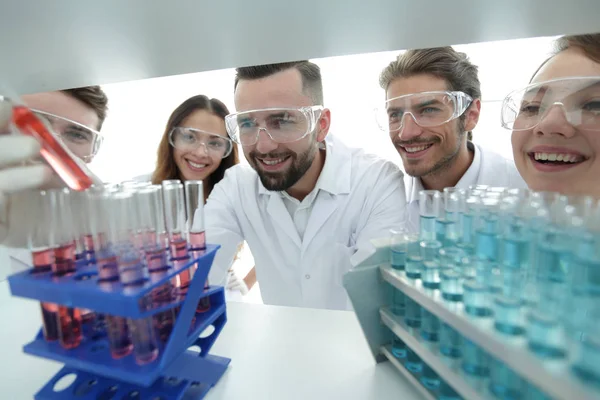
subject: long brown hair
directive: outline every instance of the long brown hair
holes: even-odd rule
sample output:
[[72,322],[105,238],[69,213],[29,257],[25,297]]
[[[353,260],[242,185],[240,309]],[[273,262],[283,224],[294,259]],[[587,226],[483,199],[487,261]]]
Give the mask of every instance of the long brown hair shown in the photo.
[[[214,98],[210,99],[204,95],[197,95],[186,100],[173,111],[168,121],[157,152],[157,161],[156,168],[152,175],[152,183],[159,184],[164,180],[177,179],[184,181],[184,179],[176,164],[173,154],[173,149],[169,142],[168,136],[171,130],[175,127],[180,126],[184,119],[194,112],[201,110],[206,110],[223,119],[229,114],[227,107],[219,100]],[[234,142],[231,154],[222,160],[219,166],[210,176],[206,178],[204,184],[205,198],[207,198],[213,188],[224,176],[225,170],[239,163],[238,149]]]

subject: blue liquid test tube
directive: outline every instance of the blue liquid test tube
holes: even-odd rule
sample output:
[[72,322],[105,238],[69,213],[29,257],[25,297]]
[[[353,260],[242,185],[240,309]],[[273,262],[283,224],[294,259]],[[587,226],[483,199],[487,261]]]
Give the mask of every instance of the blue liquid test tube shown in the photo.
[[406,325],[412,328],[418,329],[421,325],[421,306],[416,302],[410,298],[406,297],[405,315],[404,317]]
[[436,316],[421,306],[421,327],[420,332],[421,336],[425,341],[432,342],[438,342],[439,340],[440,321],[437,316]]
[[438,240],[442,243],[443,247],[451,247],[456,246],[461,236],[460,227],[460,218],[463,210],[462,207],[466,198],[466,192],[465,190],[453,187],[444,188],[443,195],[443,209],[442,218],[438,217],[436,224],[437,224]]
[[421,274],[422,286],[428,289],[438,289],[440,285],[440,266],[438,256],[442,246],[441,242],[435,240],[433,241],[421,241],[420,245],[421,257],[423,261],[423,269]]
[[497,399],[522,399],[526,390],[526,386],[522,378],[506,365],[500,361],[490,357],[490,377],[489,390]]
[[438,394],[437,400],[462,400],[462,396],[461,398],[456,391],[449,385],[445,382],[442,381],[439,390],[439,396]]
[[461,357],[462,353],[462,349],[463,341],[462,337],[459,333],[446,323],[442,322],[440,325],[439,334],[439,344],[440,352],[445,356],[451,359],[457,359]]
[[424,387],[434,394],[437,395],[441,385],[441,381],[439,375],[431,368],[427,364],[423,363],[423,366],[420,380]]
[[421,277],[423,266],[423,260],[421,256],[419,234],[406,234],[406,239],[407,253],[405,267],[405,274],[407,278],[415,280],[416,279],[420,279]]
[[411,349],[407,347],[407,353],[406,357],[405,368],[414,375],[418,377],[421,373],[423,369],[423,363],[419,356]]
[[573,369],[584,380],[600,388],[600,204],[598,204],[587,224],[587,235],[586,240],[582,240],[577,249],[575,260],[576,266],[571,279],[572,291],[577,295],[578,303],[585,311],[585,319],[578,321],[577,329],[581,331],[580,340],[575,342],[574,348]]
[[[133,233],[140,228],[135,224],[140,223],[136,217],[136,203],[132,192],[118,192],[110,195],[111,215],[109,227],[110,239],[116,254],[120,281],[126,294],[128,290],[137,290],[148,283],[148,271],[144,260],[141,256],[139,250],[131,240]],[[158,355],[158,343],[156,338],[152,317],[136,319],[128,319],[127,323],[133,347],[133,351],[136,362],[140,365],[148,364],[156,359]],[[143,308],[148,307],[152,304],[144,304]]]
[[461,261],[467,254],[461,249],[457,247],[448,247],[439,250],[439,261],[441,270],[440,275],[440,289],[442,293],[442,297],[447,301],[458,302],[462,301],[463,297],[463,286],[464,277],[461,268]]
[[[398,229],[390,229],[390,263],[392,268],[399,271],[404,271],[405,267],[407,248],[407,231],[403,227]],[[397,315],[403,316],[405,309],[405,295],[398,289],[391,285],[390,285],[392,292],[392,312]]]
[[404,364],[407,353],[407,347],[405,343],[396,335],[390,330],[392,337],[392,353],[395,357],[399,359],[402,364]]
[[474,221],[479,211],[480,205],[480,197],[471,195],[470,196],[460,197],[459,200],[461,203],[459,206],[462,211],[459,218],[460,232],[460,237],[457,244],[457,247],[461,248],[465,253],[471,255],[475,254],[475,240]]
[[530,251],[531,232],[529,226],[529,215],[522,213],[531,209],[527,204],[522,204],[520,199],[516,197],[506,197],[503,201],[501,207],[501,234],[499,238],[500,270],[502,281],[501,293],[495,296],[493,304],[495,320],[495,328],[500,332],[511,335],[520,335],[524,333],[525,321],[522,305],[522,292],[524,288],[525,274],[530,264]]
[[465,338],[463,339],[462,358],[462,368],[464,372],[473,377],[478,378],[486,378],[489,374],[489,356],[486,352],[479,348],[476,344]]
[[488,261],[470,258],[466,258],[462,261],[469,264],[462,266],[466,269],[468,269],[475,273],[475,277],[465,279],[463,286],[463,299],[465,311],[472,316],[481,317],[487,317],[492,315],[491,300],[489,287],[485,280],[487,277]]
[[424,241],[433,241],[437,240],[437,236],[436,221],[442,212],[442,201],[441,192],[434,190],[424,190],[419,192],[420,227],[420,239]]
[[565,219],[571,209],[554,204],[550,206],[552,223],[541,230],[535,241],[534,261],[536,300],[532,305],[527,316],[527,325],[526,329],[529,348],[538,355],[545,358],[564,358],[566,354],[566,336],[563,323],[564,307],[568,291],[568,283],[567,270],[571,252],[567,232],[564,225]]

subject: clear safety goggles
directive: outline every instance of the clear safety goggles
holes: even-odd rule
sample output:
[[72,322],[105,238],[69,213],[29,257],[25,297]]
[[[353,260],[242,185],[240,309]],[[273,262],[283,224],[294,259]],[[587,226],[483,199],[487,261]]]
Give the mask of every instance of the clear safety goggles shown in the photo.
[[515,131],[529,130],[538,125],[551,111],[556,109],[561,111],[568,122],[574,127],[586,130],[600,131],[600,76],[593,77],[570,77],[546,81],[529,85],[522,89],[511,92],[502,102],[501,123],[504,128]]
[[87,161],[96,155],[103,141],[103,136],[97,131],[86,126],[65,118],[49,113],[38,110],[32,109],[35,115],[50,126],[52,130],[67,147],[77,156],[82,159]]
[[227,116],[225,121],[228,133],[232,140],[244,146],[254,145],[258,142],[259,134],[263,130],[275,143],[288,143],[298,141],[305,137],[314,130],[318,121],[321,112],[324,108],[321,106],[311,106],[313,107],[293,108],[273,108],[249,111],[231,114]]
[[375,109],[376,120],[381,130],[392,132],[396,132],[402,129],[404,122],[404,117],[408,115],[413,119],[415,123],[422,127],[432,127],[439,126],[461,116],[467,109],[473,101],[472,97],[460,91],[432,91],[405,95],[390,99],[386,101],[383,107]]
[[169,143],[175,148],[185,151],[194,151],[203,146],[207,154],[216,156],[221,158],[225,158],[231,153],[233,146],[232,141],[228,138],[221,135],[192,128],[182,127],[174,127],[169,134]]

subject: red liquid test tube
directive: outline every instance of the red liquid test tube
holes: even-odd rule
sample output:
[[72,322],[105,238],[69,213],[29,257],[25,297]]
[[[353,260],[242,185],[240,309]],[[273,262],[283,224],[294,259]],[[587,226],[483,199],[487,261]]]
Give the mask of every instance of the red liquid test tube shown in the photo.
[[63,180],[69,188],[80,191],[89,188],[93,183],[92,179],[76,161],[68,150],[52,131],[27,107],[20,105],[15,105],[13,109],[12,121],[22,134],[35,137],[40,143],[41,147],[40,154],[52,168]]

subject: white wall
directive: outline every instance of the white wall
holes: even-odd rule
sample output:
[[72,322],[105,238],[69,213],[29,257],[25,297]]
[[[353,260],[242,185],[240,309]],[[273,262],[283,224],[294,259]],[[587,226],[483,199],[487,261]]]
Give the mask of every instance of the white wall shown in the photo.
[[[233,85],[234,69],[223,70],[115,84],[103,86],[108,95],[110,111],[103,129],[105,140],[103,147],[92,165],[93,170],[106,181],[118,181],[153,171],[156,155],[156,150],[169,115],[178,104],[192,95],[203,94],[221,99],[233,111]],[[379,73],[400,51],[318,59],[313,60],[321,66],[323,76],[326,106],[332,110],[332,132],[352,146],[361,146],[368,151],[394,161],[400,161],[386,134],[378,129],[372,111],[384,98],[384,93],[378,84]],[[480,121],[474,132],[474,140],[486,147],[492,148],[511,159],[510,132],[500,127],[500,102],[510,90],[527,84],[532,74],[549,52],[552,38],[537,38],[454,46],[458,50],[466,52],[474,64],[479,65],[479,75],[482,85],[483,103]]]

